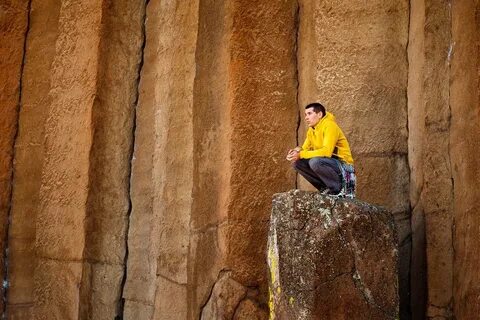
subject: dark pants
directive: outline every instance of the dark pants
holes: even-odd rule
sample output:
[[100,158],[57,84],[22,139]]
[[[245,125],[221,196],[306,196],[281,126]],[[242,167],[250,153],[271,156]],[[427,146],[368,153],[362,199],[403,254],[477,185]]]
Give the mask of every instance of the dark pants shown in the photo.
[[341,189],[341,179],[340,177],[341,173],[338,164],[338,160],[333,158],[317,157],[309,159],[300,159],[293,164],[294,169],[297,171],[316,188],[321,191],[327,188],[329,189],[331,193],[338,193]]

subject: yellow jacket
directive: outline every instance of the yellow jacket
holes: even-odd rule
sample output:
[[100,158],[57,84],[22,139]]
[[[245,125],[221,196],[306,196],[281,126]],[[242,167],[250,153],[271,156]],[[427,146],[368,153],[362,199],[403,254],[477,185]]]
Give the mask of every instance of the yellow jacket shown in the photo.
[[336,123],[333,114],[327,112],[325,117],[324,117],[313,127],[308,127],[307,136],[300,152],[300,158],[305,159],[309,159],[315,157],[333,157],[349,164],[353,164],[353,160],[348,142],[342,131]]

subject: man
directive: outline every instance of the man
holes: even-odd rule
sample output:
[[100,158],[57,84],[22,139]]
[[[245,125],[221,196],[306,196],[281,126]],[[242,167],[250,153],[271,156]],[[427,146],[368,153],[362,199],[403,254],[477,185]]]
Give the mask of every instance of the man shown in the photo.
[[306,139],[302,146],[289,150],[287,156],[287,160],[291,162],[293,166],[303,177],[324,194],[353,197],[355,197],[355,177],[353,165],[353,160],[348,142],[342,131],[336,123],[333,114],[326,112],[325,107],[319,103],[311,103],[305,107],[305,122],[309,126]]

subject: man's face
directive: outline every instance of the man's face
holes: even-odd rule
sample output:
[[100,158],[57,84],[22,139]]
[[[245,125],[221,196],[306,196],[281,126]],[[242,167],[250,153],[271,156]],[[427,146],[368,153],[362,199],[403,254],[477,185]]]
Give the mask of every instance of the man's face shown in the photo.
[[305,122],[306,122],[308,126],[313,127],[319,122],[322,117],[322,112],[316,113],[314,110],[314,108],[307,108],[309,109],[305,109]]

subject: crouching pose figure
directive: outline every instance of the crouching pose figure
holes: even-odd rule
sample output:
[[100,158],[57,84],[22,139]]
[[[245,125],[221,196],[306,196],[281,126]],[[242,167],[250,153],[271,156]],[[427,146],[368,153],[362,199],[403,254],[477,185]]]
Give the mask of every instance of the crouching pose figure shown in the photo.
[[288,151],[287,160],[291,162],[294,168],[308,181],[321,192],[325,194],[355,198],[355,176],[352,157],[348,141],[340,128],[335,121],[333,114],[326,112],[325,107],[319,103],[311,103],[305,107],[305,122],[309,126],[305,141],[301,147],[297,147]]

